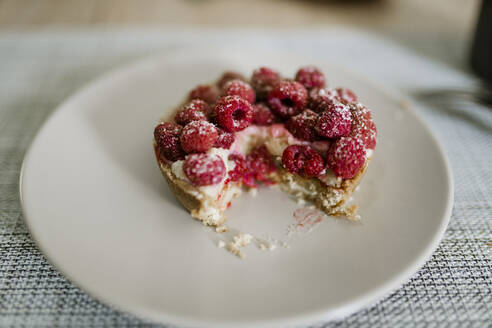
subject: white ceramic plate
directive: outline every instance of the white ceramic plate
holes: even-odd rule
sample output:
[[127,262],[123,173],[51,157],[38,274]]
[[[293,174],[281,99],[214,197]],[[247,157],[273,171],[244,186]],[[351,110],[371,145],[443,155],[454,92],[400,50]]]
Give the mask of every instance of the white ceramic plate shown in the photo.
[[25,159],[21,177],[21,197],[25,218],[34,238],[48,259],[73,282],[92,295],[119,308],[155,321],[193,326],[263,326],[297,324],[339,318],[376,300],[400,285],[422,265],[436,247],[447,225],[452,205],[452,183],[448,165],[441,148],[425,126],[409,108],[405,109],[401,98],[335,66],[321,61],[314,62],[325,72],[331,86],[348,86],[358,94],[361,101],[372,109],[379,132],[379,140],[372,163],[356,197],[360,205],[361,224],[327,218],[311,233],[286,237],[285,228],[294,221],[292,213],[299,205],[277,190],[261,190],[256,198],[246,195],[235,201],[228,214],[230,227],[259,236],[269,235],[287,242],[291,247],[270,252],[261,251],[253,245],[246,249],[247,259],[241,260],[216,246],[219,235],[189,217],[170,192],[155,162],[152,146],[152,132],[157,120],[166,110],[179,102],[194,84],[213,80],[223,71],[231,68],[248,73],[258,65],[274,66],[289,76],[307,60],[278,54],[257,54],[223,50],[215,53],[178,53],[152,58],[112,73],[80,91],[57,110],[40,130]]

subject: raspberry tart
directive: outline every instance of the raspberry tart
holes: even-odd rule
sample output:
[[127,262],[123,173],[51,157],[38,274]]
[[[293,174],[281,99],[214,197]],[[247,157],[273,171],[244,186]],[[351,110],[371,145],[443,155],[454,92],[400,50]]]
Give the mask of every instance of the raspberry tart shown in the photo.
[[187,98],[174,112],[171,117],[164,119],[155,127],[153,144],[159,167],[177,198],[193,217],[208,225],[220,225],[226,220],[224,212],[231,204],[232,199],[240,194],[243,188],[251,189],[263,185],[269,186],[278,185],[281,189],[297,198],[310,202],[328,215],[351,218],[356,216],[357,205],[348,204],[352,193],[360,182],[371,160],[376,144],[377,131],[370,110],[359,102],[354,92],[346,88],[327,88],[324,73],[315,67],[307,66],[299,69],[294,79],[283,78],[275,69],[263,67],[256,69],[249,81],[241,74],[234,72],[225,72],[215,83],[199,85],[190,92]]

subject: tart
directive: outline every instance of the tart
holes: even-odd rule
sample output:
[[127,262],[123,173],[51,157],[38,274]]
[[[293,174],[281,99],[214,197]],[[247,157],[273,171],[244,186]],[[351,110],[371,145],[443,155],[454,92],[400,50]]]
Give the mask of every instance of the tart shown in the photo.
[[225,212],[234,198],[240,195],[243,189],[254,190],[260,186],[276,186],[298,199],[310,202],[329,216],[352,218],[356,216],[357,205],[350,203],[351,195],[364,176],[375,149],[377,132],[370,110],[357,100],[357,96],[348,88],[327,88],[324,75],[317,67],[307,66],[299,69],[294,79],[287,79],[271,68],[263,67],[255,70],[249,80],[239,73],[225,72],[215,83],[200,85],[191,90],[185,101],[173,112],[172,116],[161,120],[154,130],[153,144],[159,168],[176,197],[192,216],[207,225],[217,226],[226,222]]

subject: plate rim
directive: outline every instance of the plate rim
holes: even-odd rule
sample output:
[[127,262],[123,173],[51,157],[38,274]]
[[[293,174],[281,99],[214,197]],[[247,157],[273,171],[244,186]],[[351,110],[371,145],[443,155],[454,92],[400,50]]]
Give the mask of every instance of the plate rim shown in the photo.
[[[131,314],[141,319],[157,323],[164,323],[187,327],[228,327],[232,325],[236,327],[279,327],[330,321],[341,319],[379,301],[403,285],[419,270],[425,265],[440,244],[450,220],[454,202],[454,183],[451,166],[445,151],[438,139],[427,123],[412,107],[416,107],[415,103],[396,88],[377,81],[370,80],[367,76],[337,64],[337,69],[344,71],[363,82],[371,85],[380,92],[391,98],[398,99],[404,102],[408,113],[421,124],[438,150],[439,157],[443,162],[448,190],[445,207],[438,227],[432,237],[431,241],[421,250],[421,254],[413,259],[400,273],[395,275],[387,282],[374,290],[360,295],[354,300],[343,303],[335,308],[323,310],[306,311],[300,314],[273,319],[250,321],[216,322],[210,321],[204,323],[195,319],[166,313],[152,311],[142,308],[130,308],[122,302],[110,299],[87,286],[78,282],[63,269],[63,265],[56,260],[54,255],[50,254],[39,241],[28,214],[23,195],[24,175],[29,158],[38,137],[55,118],[75,101],[86,94],[115,79],[132,71],[137,71],[147,65],[164,60],[168,57],[188,53],[189,49],[184,47],[159,52],[139,58],[101,73],[77,89],[60,103],[46,118],[38,129],[26,150],[23,158],[19,176],[19,196],[22,213],[22,217],[32,239],[47,261],[72,284],[98,301],[118,311]],[[311,59],[322,58],[290,54],[289,57]],[[223,51],[225,47],[217,47],[205,53],[213,53],[219,49]],[[323,60],[328,64],[333,65],[332,61]]]

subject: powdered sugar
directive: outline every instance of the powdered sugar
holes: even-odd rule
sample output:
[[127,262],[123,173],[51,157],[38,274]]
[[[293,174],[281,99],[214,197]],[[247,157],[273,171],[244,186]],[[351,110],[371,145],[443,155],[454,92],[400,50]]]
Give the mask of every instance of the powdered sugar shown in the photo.
[[312,110],[319,113],[324,111],[329,107],[335,104],[340,102],[341,100],[337,93],[335,89],[323,88],[319,89],[315,88],[310,91],[309,96],[309,102],[308,107]]
[[289,120],[286,124],[286,128],[297,138],[303,140],[312,141],[316,139],[315,127],[318,120],[318,115],[314,112],[306,108],[302,113],[292,117]]
[[215,118],[220,127],[229,132],[236,132],[244,129],[250,125],[253,119],[253,114],[254,116],[252,105],[246,100],[236,95],[231,96],[225,96],[220,98],[215,105],[214,110]]
[[350,133],[352,124],[351,113],[348,107],[341,103],[336,103],[325,110],[320,116],[317,122],[316,127],[316,132],[321,136],[329,138],[334,138],[346,135]]
[[295,81],[283,80],[278,83],[268,95],[268,102],[272,110],[278,115],[284,118],[287,118],[297,114],[303,110],[307,104],[308,96],[306,88],[301,84]]
[[175,116],[175,120],[178,124],[185,125],[193,121],[203,120],[208,122],[208,114],[209,108],[208,104],[204,101],[200,99],[195,99],[190,101],[190,102],[186,104],[177,112]]
[[376,145],[377,131],[376,127],[372,119],[370,110],[361,103],[351,103],[349,105],[352,115],[352,128],[351,135],[356,138],[360,139],[364,144],[366,148],[370,149],[374,149]]
[[337,139],[331,147],[327,155],[327,165],[334,173],[338,177],[345,179],[351,179],[357,174],[364,164],[366,159],[366,149],[364,144],[360,138],[350,136]]
[[240,97],[248,101],[249,103],[254,104],[256,98],[255,93],[252,87],[247,83],[243,81],[239,80],[232,80],[228,82],[227,82],[224,87],[224,95],[233,96],[235,95]]
[[183,167],[184,172],[193,185],[198,186],[215,185],[222,181],[225,176],[226,172],[224,161],[219,156],[203,154],[190,154],[185,160]]
[[350,103],[357,102],[357,98],[354,92],[347,88],[336,88],[336,91],[338,95],[343,103]]
[[320,70],[313,66],[306,66],[299,69],[297,73],[295,78],[298,82],[302,84],[308,89],[316,87],[321,88],[325,86],[325,78],[323,74]]
[[183,128],[180,140],[181,140],[181,145],[187,153],[196,152],[205,152],[209,150],[215,143],[218,137],[218,131],[216,127],[212,123],[205,121],[192,121]]

